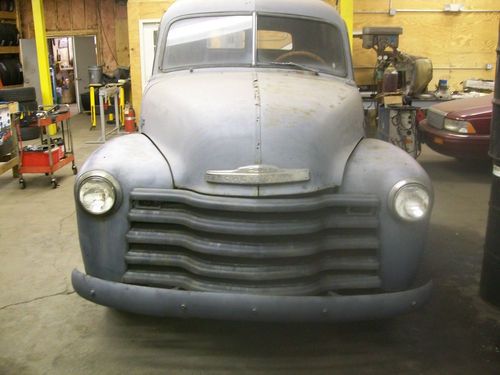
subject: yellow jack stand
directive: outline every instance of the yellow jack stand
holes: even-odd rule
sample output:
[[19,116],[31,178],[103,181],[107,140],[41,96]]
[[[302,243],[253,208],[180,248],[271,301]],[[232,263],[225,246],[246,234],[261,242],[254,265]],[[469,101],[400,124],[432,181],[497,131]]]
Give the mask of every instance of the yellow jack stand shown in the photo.
[[97,124],[96,109],[95,96],[95,92],[96,88],[98,89],[103,85],[99,84],[89,84],[90,96],[90,106],[91,126],[91,130],[94,130]]

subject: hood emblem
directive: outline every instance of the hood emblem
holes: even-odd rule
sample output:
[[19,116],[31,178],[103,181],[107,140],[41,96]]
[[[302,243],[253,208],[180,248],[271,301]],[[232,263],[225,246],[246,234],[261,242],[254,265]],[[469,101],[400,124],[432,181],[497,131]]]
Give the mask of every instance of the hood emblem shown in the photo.
[[297,182],[301,182],[310,180],[310,173],[309,169],[284,169],[269,165],[251,165],[232,170],[210,170],[206,171],[205,178],[207,182],[223,184],[248,185],[263,185],[287,183]]

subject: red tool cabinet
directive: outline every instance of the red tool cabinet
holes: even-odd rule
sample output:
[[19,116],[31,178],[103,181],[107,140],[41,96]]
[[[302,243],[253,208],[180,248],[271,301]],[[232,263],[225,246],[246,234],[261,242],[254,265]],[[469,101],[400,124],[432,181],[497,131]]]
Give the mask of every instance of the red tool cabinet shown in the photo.
[[[50,183],[54,189],[58,186],[54,173],[61,168],[71,163],[73,173],[76,174],[77,170],[73,149],[73,143],[70,125],[71,115],[69,111],[61,113],[46,111],[41,111],[37,112],[38,119],[36,126],[41,127],[41,139],[44,150],[31,151],[27,150],[23,147],[21,137],[19,137],[19,156],[20,160],[19,177],[19,183],[22,190],[27,186],[24,178],[24,174],[35,173],[40,174],[44,174],[50,177]],[[51,136],[48,127],[52,124],[56,124],[60,131],[62,138],[55,139]]]

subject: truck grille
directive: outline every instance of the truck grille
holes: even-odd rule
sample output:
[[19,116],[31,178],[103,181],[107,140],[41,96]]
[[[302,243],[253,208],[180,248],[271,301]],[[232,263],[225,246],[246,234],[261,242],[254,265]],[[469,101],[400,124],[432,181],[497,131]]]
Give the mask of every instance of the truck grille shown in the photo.
[[129,213],[130,229],[127,234],[129,247],[125,257],[127,269],[122,282],[133,284],[193,291],[223,292],[275,295],[324,295],[328,293],[354,294],[380,288],[378,249],[378,199],[374,196],[326,193],[290,198],[245,198],[210,196],[182,190],[152,189],[135,189],[131,194],[131,208]]

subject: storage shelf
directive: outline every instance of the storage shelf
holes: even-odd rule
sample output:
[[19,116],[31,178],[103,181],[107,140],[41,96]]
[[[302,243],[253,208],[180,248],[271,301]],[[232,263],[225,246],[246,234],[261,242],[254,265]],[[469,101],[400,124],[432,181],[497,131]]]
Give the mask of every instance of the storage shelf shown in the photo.
[[13,85],[4,85],[4,88],[20,88],[24,87],[24,84],[17,84]]
[[51,174],[60,169],[66,165],[74,161],[74,155],[70,154],[72,155],[67,155],[51,166],[48,164],[43,166],[39,165],[32,166],[28,165],[23,165],[21,162],[20,173],[25,174],[37,174],[46,173]]
[[0,175],[11,169],[12,169],[19,165],[19,157],[13,155],[11,159],[7,161],[3,162],[0,162]]
[[0,54],[17,54],[21,51],[20,50],[19,46],[6,46],[8,47],[2,46],[4,47],[0,47]]
[[0,19],[16,20],[16,12],[14,11],[15,12],[0,11]]

